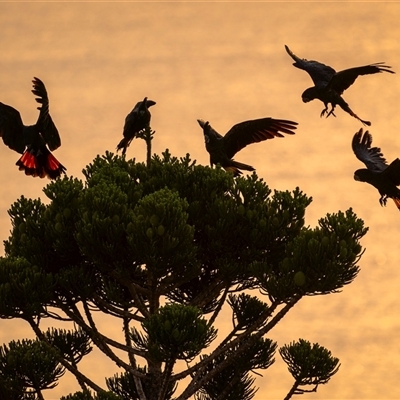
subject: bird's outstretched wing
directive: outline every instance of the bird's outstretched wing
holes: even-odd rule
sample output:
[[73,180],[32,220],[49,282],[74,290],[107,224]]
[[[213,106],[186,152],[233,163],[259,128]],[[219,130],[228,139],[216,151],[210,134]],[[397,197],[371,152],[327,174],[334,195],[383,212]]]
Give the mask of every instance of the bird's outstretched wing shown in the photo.
[[363,162],[371,172],[375,172],[378,173],[384,171],[388,166],[387,162],[382,153],[380,148],[376,147],[371,147],[372,143],[372,138],[371,134],[366,130],[364,134],[361,128],[354,136],[352,142],[352,148],[357,158]]
[[37,125],[43,138],[51,151],[53,151],[60,147],[61,143],[60,137],[57,129],[49,113],[49,101],[46,89],[44,83],[38,78],[34,77],[33,82],[32,80],[33,86],[32,93],[39,97],[35,98],[35,100],[42,105],[37,109],[40,111],[37,123]]
[[400,159],[398,158],[397,158],[387,167],[383,173],[384,176],[389,178],[396,186],[400,186]]
[[330,81],[336,72],[333,68],[317,61],[311,60],[303,59],[297,56],[285,45],[285,49],[295,62],[293,64],[294,66],[307,72],[310,76],[315,86],[326,86]]
[[227,156],[231,158],[239,151],[247,145],[276,137],[284,137],[284,134],[294,134],[293,130],[297,128],[297,123],[292,121],[275,119],[268,117],[267,118],[245,121],[234,125],[227,133],[224,137],[224,144]]
[[357,67],[346,69],[338,72],[334,75],[329,83],[328,88],[330,88],[341,94],[354,83],[358,76],[379,73],[384,72],[395,73],[389,69],[392,67],[386,65],[382,62],[378,63]]
[[25,144],[23,134],[23,123],[20,114],[17,110],[12,107],[2,103],[0,103],[0,136],[2,137],[4,144],[8,146],[11,149],[21,154],[25,151]]

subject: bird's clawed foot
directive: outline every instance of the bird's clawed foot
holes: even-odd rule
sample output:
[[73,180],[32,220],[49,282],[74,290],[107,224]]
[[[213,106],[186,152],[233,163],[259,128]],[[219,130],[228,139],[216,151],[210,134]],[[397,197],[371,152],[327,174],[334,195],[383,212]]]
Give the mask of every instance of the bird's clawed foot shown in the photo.
[[333,107],[327,115],[326,118],[327,118],[331,115],[333,115],[335,118],[336,116],[334,113],[334,109]]
[[331,115],[333,115],[335,118],[336,116],[334,113],[334,108],[333,106],[329,112],[328,111],[328,106],[326,106],[322,111],[320,115],[320,117],[323,117],[327,112],[326,118],[327,118]]
[[386,206],[387,201],[387,197],[388,196],[384,195],[379,199],[379,202],[381,206]]

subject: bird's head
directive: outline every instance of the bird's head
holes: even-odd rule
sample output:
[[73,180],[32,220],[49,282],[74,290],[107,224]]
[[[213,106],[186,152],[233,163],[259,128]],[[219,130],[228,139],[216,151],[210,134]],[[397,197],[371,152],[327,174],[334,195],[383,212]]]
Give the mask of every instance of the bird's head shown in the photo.
[[208,121],[205,121],[201,119],[199,119],[197,120],[199,124],[203,130],[205,142],[208,143],[209,143],[210,139],[210,133],[211,127]]
[[359,169],[354,172],[354,179],[357,181],[364,182],[368,182],[372,172],[367,169]]
[[316,89],[313,87],[306,89],[302,94],[302,101],[306,103],[311,101],[315,99],[318,95]]
[[152,100],[148,99],[146,98],[148,97],[144,98],[147,100],[145,102],[147,107],[148,108],[156,104],[156,102]]
[[147,108],[152,106],[156,104],[157,103],[152,100],[148,100],[148,98],[146,97],[142,100],[144,101],[140,101],[135,105],[134,110],[139,111],[143,111],[147,109]]
[[156,104],[157,103],[152,100],[148,100],[147,96],[143,99],[144,100],[137,103],[133,111],[134,112],[141,115],[141,116],[145,116],[148,112],[149,114],[148,108]]
[[137,107],[141,110],[145,110],[145,109],[150,107],[156,104],[157,103],[152,100],[149,100],[146,96],[142,101],[137,104],[135,108]]

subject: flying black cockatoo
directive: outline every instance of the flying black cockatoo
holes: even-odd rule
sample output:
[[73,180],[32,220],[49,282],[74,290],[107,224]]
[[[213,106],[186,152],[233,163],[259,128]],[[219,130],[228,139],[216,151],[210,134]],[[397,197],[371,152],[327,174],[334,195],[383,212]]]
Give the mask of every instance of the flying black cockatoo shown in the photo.
[[122,154],[125,155],[127,148],[130,144],[133,139],[142,131],[149,127],[151,115],[148,108],[156,104],[156,102],[149,100],[145,97],[143,101],[138,102],[130,113],[126,117],[124,126],[123,131],[123,138],[117,146],[117,151],[122,150]]
[[233,172],[235,177],[243,173],[240,170],[254,171],[252,166],[235,161],[232,158],[236,153],[248,145],[277,137],[284,137],[283,133],[288,134],[295,134],[292,130],[296,128],[297,123],[292,121],[275,119],[268,117],[267,118],[245,121],[235,125],[223,136],[214,130],[208,122],[198,119],[198,123],[203,129],[206,149],[210,155],[210,166],[220,164],[225,170]]
[[38,108],[39,112],[39,116],[35,125],[25,126],[22,121],[20,114],[17,110],[10,106],[0,103],[0,134],[5,144],[11,149],[23,155],[16,163],[20,170],[24,170],[26,175],[30,175],[34,177],[38,176],[42,178],[46,176],[52,179],[55,179],[65,172],[66,168],[53,156],[51,152],[57,149],[61,144],[59,133],[49,113],[49,101],[44,83],[39,79],[34,76],[32,93],[37,96],[36,101],[42,105]]
[[396,158],[389,166],[379,147],[371,147],[372,143],[372,135],[367,130],[364,134],[361,128],[354,136],[352,142],[352,148],[357,158],[366,164],[367,168],[357,170],[354,174],[354,179],[358,181],[366,182],[374,186],[379,192],[381,196],[379,200],[381,206],[386,205],[387,198],[392,198],[400,211],[400,189],[396,187],[400,185],[400,159]]
[[[365,125],[371,126],[371,123],[360,118],[352,111],[341,95],[348,88],[354,83],[358,76],[384,72],[395,73],[389,69],[392,67],[385,65],[383,62],[358,67],[350,68],[337,72],[331,67],[323,64],[317,61],[303,59],[296,56],[285,44],[285,49],[295,62],[293,65],[298,68],[307,71],[313,81],[315,86],[307,89],[303,92],[302,97],[303,102],[308,102],[317,98],[324,103],[325,107],[321,113],[321,117],[327,113],[326,118],[331,115],[335,116],[334,111],[336,105],[338,105],[346,112],[360,121]],[[331,103],[331,109],[328,113],[328,104]]]

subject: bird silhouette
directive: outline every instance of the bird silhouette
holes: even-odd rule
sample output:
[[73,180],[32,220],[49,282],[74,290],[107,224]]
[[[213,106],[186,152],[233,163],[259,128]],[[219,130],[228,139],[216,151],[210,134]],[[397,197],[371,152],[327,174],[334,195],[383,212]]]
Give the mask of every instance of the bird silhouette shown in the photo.
[[367,168],[356,170],[354,174],[354,179],[358,181],[366,182],[377,188],[381,196],[379,200],[381,206],[385,206],[388,198],[392,198],[398,209],[400,210],[400,189],[396,187],[400,185],[400,159],[396,158],[389,166],[379,147],[372,147],[372,136],[367,130],[364,134],[361,128],[354,136],[352,142],[352,148],[357,158],[365,164]]
[[126,151],[130,144],[133,139],[138,136],[139,133],[148,128],[150,123],[151,115],[148,108],[156,104],[156,102],[149,100],[145,97],[143,101],[138,102],[130,113],[126,116],[123,131],[123,138],[117,146],[117,151],[122,150],[122,154],[125,155]]
[[[304,91],[302,95],[303,102],[308,102],[317,98],[324,103],[325,107],[322,111],[320,117],[324,116],[328,117],[331,115],[335,116],[334,110],[337,104],[346,112],[363,123],[364,125],[371,126],[370,121],[363,120],[354,113],[341,95],[347,89],[354,83],[358,76],[362,75],[366,75],[384,72],[395,73],[389,69],[392,68],[381,62],[347,69],[337,72],[331,67],[316,61],[303,59],[296,56],[285,44],[285,49],[295,62],[292,65],[307,72],[313,81],[315,86],[309,88]],[[328,104],[331,103],[331,109],[328,113]]]
[[248,145],[277,137],[284,137],[284,134],[294,134],[293,130],[297,128],[297,123],[292,121],[275,119],[268,117],[259,119],[246,121],[236,124],[223,136],[214,130],[209,123],[201,119],[196,120],[203,129],[206,149],[210,155],[210,162],[211,166],[219,164],[226,170],[233,172],[234,176],[242,175],[241,170],[253,171],[254,167],[231,159],[239,151]]
[[34,77],[32,82],[33,86],[32,93],[38,97],[34,99],[41,105],[38,109],[40,111],[38,119],[35,125],[25,126],[22,121],[20,114],[17,110],[6,104],[0,103],[0,134],[5,145],[22,155],[16,164],[27,175],[44,178],[46,176],[52,179],[55,179],[65,172],[66,168],[53,156],[51,152],[57,149],[61,144],[59,133],[49,113],[49,101],[46,89],[44,83],[39,79]]

